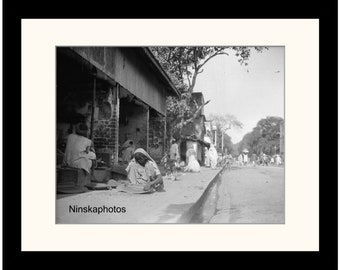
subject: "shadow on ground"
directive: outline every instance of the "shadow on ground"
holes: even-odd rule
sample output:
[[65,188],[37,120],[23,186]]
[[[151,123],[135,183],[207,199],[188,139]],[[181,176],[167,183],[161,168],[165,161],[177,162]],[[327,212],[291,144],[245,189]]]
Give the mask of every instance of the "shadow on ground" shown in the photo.
[[165,222],[177,217],[184,212],[185,212],[191,208],[194,204],[195,203],[189,203],[185,204],[172,204],[167,207],[165,211],[166,214],[165,214],[159,218],[159,221],[160,223]]

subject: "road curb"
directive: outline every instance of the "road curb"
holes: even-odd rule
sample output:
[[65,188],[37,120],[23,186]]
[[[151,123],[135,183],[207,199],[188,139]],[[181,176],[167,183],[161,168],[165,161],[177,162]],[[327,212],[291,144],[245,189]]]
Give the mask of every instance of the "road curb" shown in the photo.
[[178,223],[208,223],[207,220],[209,220],[215,215],[216,203],[218,199],[217,197],[219,188],[218,184],[221,178],[221,176],[224,172],[226,165],[220,169],[218,173],[217,173],[196,202],[191,208],[181,215],[177,222]]

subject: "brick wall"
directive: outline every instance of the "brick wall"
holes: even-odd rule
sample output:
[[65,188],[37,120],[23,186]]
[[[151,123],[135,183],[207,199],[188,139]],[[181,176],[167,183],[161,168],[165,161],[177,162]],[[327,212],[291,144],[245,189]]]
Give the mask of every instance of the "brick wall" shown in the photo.
[[94,143],[96,148],[109,148],[114,149],[115,145],[116,135],[117,124],[115,123],[117,122],[115,117],[113,117],[109,120],[95,120],[94,123]]
[[124,124],[120,124],[119,129],[119,144],[122,145],[125,141],[129,139],[133,140],[136,148],[140,147],[146,149],[147,143],[147,110],[140,106],[135,105],[131,110],[132,114],[127,118],[127,122]]
[[96,105],[94,127],[94,143],[96,152],[98,157],[102,157],[104,161],[108,162],[108,156],[110,164],[111,165],[115,156],[115,152],[117,151],[117,133],[119,127],[118,124],[118,111],[119,105],[113,97],[115,94],[115,90],[111,89],[104,91],[98,91],[96,98]]

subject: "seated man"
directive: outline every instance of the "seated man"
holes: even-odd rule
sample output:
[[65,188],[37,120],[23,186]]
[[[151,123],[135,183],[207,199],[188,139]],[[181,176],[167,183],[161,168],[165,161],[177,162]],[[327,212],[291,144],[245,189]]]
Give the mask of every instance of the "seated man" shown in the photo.
[[151,189],[155,189],[157,191],[164,191],[164,185],[162,176],[156,163],[144,149],[139,148],[134,151],[133,157],[126,169],[128,178],[132,184],[137,184],[144,185],[144,190],[146,191]]
[[82,169],[89,173],[91,172],[91,167],[95,165],[96,157],[95,150],[94,152],[93,144],[91,140],[87,138],[88,134],[88,128],[86,124],[82,123],[76,126],[76,134],[70,134],[68,135],[63,164],[75,168]]

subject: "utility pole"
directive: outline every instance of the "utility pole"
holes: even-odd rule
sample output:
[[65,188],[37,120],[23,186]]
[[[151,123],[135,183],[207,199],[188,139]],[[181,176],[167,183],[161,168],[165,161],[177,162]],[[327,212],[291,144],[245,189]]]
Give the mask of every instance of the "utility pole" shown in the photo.
[[223,152],[224,140],[224,132],[221,128],[222,136],[222,140],[221,145],[222,145],[221,149],[222,147],[221,152],[223,156],[224,150]]

